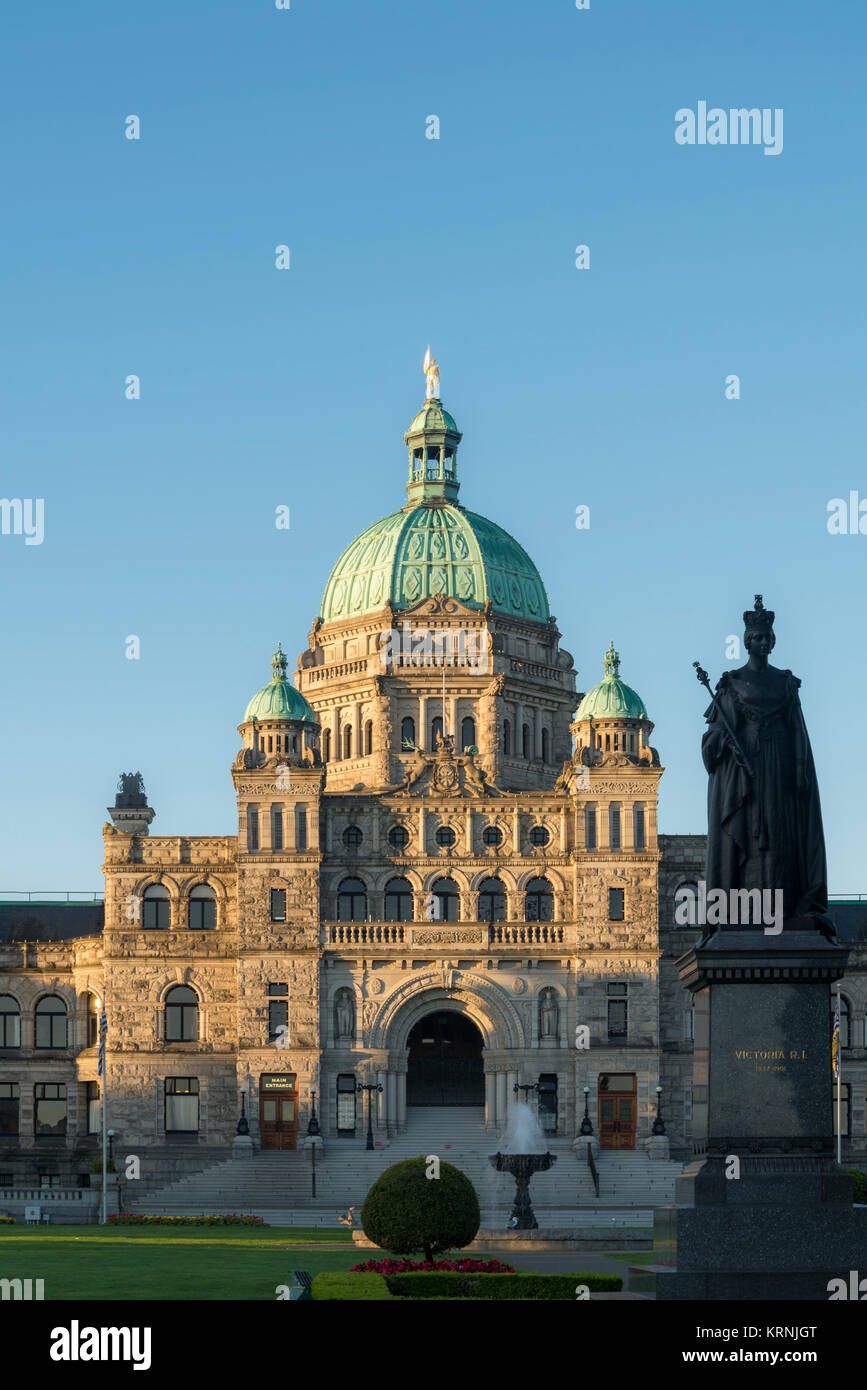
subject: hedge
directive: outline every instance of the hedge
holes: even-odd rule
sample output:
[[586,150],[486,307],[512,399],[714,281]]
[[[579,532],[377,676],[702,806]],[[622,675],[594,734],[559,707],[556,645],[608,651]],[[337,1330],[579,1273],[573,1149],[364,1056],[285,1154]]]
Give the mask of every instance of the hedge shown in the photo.
[[420,1156],[390,1165],[368,1190],[361,1210],[361,1224],[367,1238],[382,1249],[401,1255],[410,1255],[419,1250],[424,1251],[426,1260],[432,1263],[436,1254],[463,1248],[471,1242],[479,1229],[481,1219],[478,1198],[472,1183],[460,1169],[445,1161],[439,1161],[436,1178],[431,1175],[428,1157]]
[[313,1301],[368,1301],[391,1300],[393,1297],[382,1274],[344,1271],[318,1273],[313,1279],[311,1292]]
[[867,1204],[867,1173],[862,1170],[854,1169],[847,1169],[847,1171],[853,1179],[853,1203],[862,1204]]
[[622,1289],[623,1281],[620,1276],[585,1273],[547,1275],[541,1274],[496,1274],[472,1275],[441,1272],[425,1272],[386,1276],[385,1282],[393,1295],[415,1299],[432,1298],[487,1300],[545,1300],[576,1301],[576,1285],[583,1284],[591,1291],[617,1292]]

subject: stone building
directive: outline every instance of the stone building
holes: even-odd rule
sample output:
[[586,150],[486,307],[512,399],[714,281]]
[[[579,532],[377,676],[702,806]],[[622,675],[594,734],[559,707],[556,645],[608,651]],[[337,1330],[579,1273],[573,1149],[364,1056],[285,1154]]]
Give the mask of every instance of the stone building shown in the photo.
[[[361,1136],[366,1121],[356,1083],[375,1084],[373,1131],[383,1141],[409,1131],[422,1108],[463,1106],[478,1117],[480,1141],[489,1149],[519,1085],[534,1086],[543,1128],[576,1144],[585,1108],[601,1148],[686,1159],[690,1151],[691,1014],[674,965],[698,933],[674,926],[674,890],[703,875],[704,837],[657,834],[660,764],[645,703],[622,679],[614,643],[603,656],[601,680],[582,696],[541,578],[523,547],[496,524],[458,504],[458,427],[437,399],[428,399],[404,437],[410,459],[405,506],[364,530],[339,556],[291,682],[282,648],[273,655],[271,679],[246,706],[233,772],[238,826],[226,836],[155,836],[141,780],[126,776],[106,826],[104,920],[41,926],[43,908],[0,908],[0,1092],[0,1182],[68,1181],[89,1168],[99,1132],[98,1018],[106,1007],[108,1118],[123,1144],[166,1177],[231,1155],[242,1103],[256,1147],[295,1149],[306,1132],[313,1094],[326,1144]],[[857,944],[846,985],[850,1152],[863,1151],[865,1130],[865,927],[858,905],[842,913]],[[661,1093],[665,1138],[651,1138]]]

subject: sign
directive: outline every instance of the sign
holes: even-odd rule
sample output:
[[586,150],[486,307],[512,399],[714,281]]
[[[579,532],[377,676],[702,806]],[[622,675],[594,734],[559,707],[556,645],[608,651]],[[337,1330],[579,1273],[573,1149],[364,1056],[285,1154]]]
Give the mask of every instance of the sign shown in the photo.
[[296,1088],[296,1082],[297,1078],[295,1074],[288,1074],[282,1075],[271,1074],[267,1075],[263,1075],[260,1080],[260,1091],[293,1090]]

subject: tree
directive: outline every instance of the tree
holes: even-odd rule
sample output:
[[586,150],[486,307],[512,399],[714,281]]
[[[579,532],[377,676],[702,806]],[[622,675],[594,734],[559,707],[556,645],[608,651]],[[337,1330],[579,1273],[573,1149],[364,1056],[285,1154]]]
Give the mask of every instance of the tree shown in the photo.
[[[481,1216],[477,1194],[470,1180],[456,1167],[444,1161],[433,1162],[422,1156],[394,1164],[385,1170],[369,1190],[362,1208],[361,1220],[365,1235],[379,1246],[398,1254],[409,1254],[422,1249],[427,1260],[432,1261],[437,1253],[466,1246],[475,1236],[479,1228]],[[438,1176],[427,1176],[436,1169]]]

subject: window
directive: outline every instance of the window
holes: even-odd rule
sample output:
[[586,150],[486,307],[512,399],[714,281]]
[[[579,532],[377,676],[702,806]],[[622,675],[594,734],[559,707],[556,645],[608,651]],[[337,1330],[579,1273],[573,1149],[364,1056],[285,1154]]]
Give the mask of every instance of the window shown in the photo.
[[846,1137],[850,1135],[850,1085],[846,1083],[840,1083],[840,1125],[838,1130],[837,1111],[837,1084],[835,1079],[833,1086],[833,1132],[835,1136],[839,1133]]
[[277,922],[286,922],[286,889],[272,889],[270,892],[270,920]]
[[35,1048],[67,1048],[67,1008],[63,1000],[56,996],[44,996],[37,1004],[35,1012]]
[[475,722],[472,717],[467,717],[462,720],[461,729],[461,746],[464,751],[468,748],[476,745],[476,739]]
[[609,808],[609,844],[611,849],[620,849],[621,845],[621,829],[620,806],[617,804],[611,804]]
[[442,739],[443,733],[443,721],[441,717],[437,716],[432,720],[431,729],[431,738],[430,747],[431,751],[435,750],[437,746],[437,738]]
[[66,1085],[56,1083],[38,1083],[34,1088],[35,1109],[34,1116],[34,1133],[39,1137],[62,1137],[66,1135],[67,1125],[67,1112]]
[[411,751],[415,746],[416,739],[415,722],[413,718],[408,716],[403,719],[401,725],[401,747],[402,751]]
[[634,847],[642,850],[646,848],[645,813],[645,809],[643,803],[636,803],[633,808],[634,842]]
[[550,834],[546,827],[540,825],[532,826],[530,833],[530,841],[532,845],[542,847],[547,846],[550,840]]
[[503,753],[507,756],[511,755],[511,721],[506,718],[503,722]]
[[98,1045],[99,1028],[98,1001],[94,995],[89,994],[87,998],[86,1031],[86,1046],[90,1048]]
[[343,833],[343,843],[346,848],[351,849],[358,849],[362,843],[363,837],[362,831],[356,826],[348,826]]
[[451,878],[441,878],[433,884],[432,893],[436,901],[434,916],[436,920],[449,921],[459,921],[459,906],[460,902],[458,885]]
[[[288,1038],[288,1018],[289,1008],[288,999],[276,999],[268,1002],[268,1042],[273,1043],[279,1038],[284,1037]],[[280,1029],[287,1029],[285,1033]]]
[[531,758],[532,754],[530,734],[530,730],[528,725],[524,724],[522,728],[522,750],[524,758]]
[[413,898],[412,887],[409,881],[402,877],[391,879],[385,886],[385,920],[391,922],[403,922],[413,920]]
[[216,927],[216,896],[213,888],[205,884],[196,886],[191,890],[188,908],[188,921],[190,929],[198,930],[205,929],[212,929]]
[[498,826],[489,826],[484,827],[483,836],[483,843],[488,846],[497,847],[501,845],[504,837],[503,832]]
[[267,986],[266,993],[268,997],[275,997],[288,996],[288,985],[284,982],[269,982]]
[[197,1132],[199,1127],[199,1082],[197,1078],[168,1077],[165,1082],[165,1128],[167,1133],[190,1132]]
[[542,733],[542,743],[541,756],[544,763],[550,762],[550,736],[547,728],[543,728]]
[[322,739],[322,757],[324,762],[328,762],[331,757],[331,730],[327,729],[323,732]]
[[98,1134],[101,1130],[101,1103],[99,1082],[93,1081],[86,1083],[86,1098],[87,1134]]
[[352,726],[347,724],[343,730],[343,759],[349,759],[352,757]]
[[540,1074],[537,1087],[539,1118],[544,1134],[556,1134],[557,1126],[557,1094],[558,1086],[556,1074]]
[[544,878],[537,877],[530,880],[525,893],[525,920],[529,922],[538,921],[549,922],[553,920],[553,893],[549,882]]
[[625,917],[625,890],[618,888],[609,888],[608,893],[608,921],[623,921]]
[[259,813],[257,807],[248,807],[247,820],[247,848],[248,852],[257,852],[259,849]]
[[620,983],[609,983],[608,988],[608,1038],[625,1038],[627,1034],[627,985]]
[[353,1074],[342,1074],[337,1076],[337,1129],[339,1134],[354,1134],[356,1126],[356,1082]]
[[282,851],[284,847],[283,824],[283,811],[281,806],[272,806],[271,811],[271,848],[275,851]]
[[194,1041],[198,1039],[199,1025],[199,1000],[194,990],[188,986],[176,986],[168,991],[165,1001],[165,1042]]
[[456,833],[450,826],[440,826],[437,830],[435,836],[436,842],[439,846],[449,848],[455,845],[456,837]]
[[17,1136],[19,1132],[19,1083],[0,1083],[0,1136]]
[[505,888],[501,880],[497,878],[486,878],[479,886],[478,912],[479,920],[487,923],[501,922],[506,920],[506,903]]
[[373,748],[373,722],[369,720],[365,723],[364,730],[364,752],[366,756],[372,754]]
[[300,851],[306,851],[308,847],[308,835],[307,812],[306,808],[297,807],[295,812],[296,830],[296,849]]
[[410,839],[409,833],[403,825],[392,826],[388,833],[388,841],[393,849],[400,850],[406,847]]
[[170,899],[168,890],[162,884],[154,884],[144,890],[142,905],[142,925],[144,929],[167,929],[170,925]]
[[362,922],[367,920],[367,892],[364,883],[356,878],[346,878],[340,883],[338,891],[338,911],[337,920],[343,922]]
[[[841,1050],[850,1048],[851,1044],[850,1037],[850,1008],[848,999],[841,993],[840,998],[840,1046]],[[832,994],[830,1004],[831,1011],[832,1029],[837,997],[836,994]]]
[[594,851],[597,847],[597,834],[596,805],[588,802],[585,806],[585,849]]
[[16,998],[3,994],[0,998],[0,1048],[19,1048],[21,1044],[20,1019],[20,1008]]

